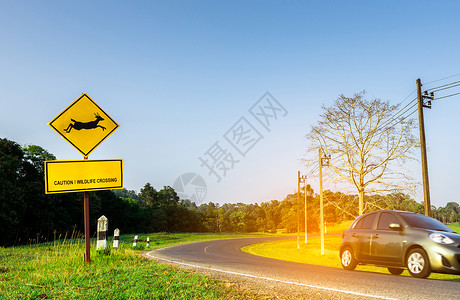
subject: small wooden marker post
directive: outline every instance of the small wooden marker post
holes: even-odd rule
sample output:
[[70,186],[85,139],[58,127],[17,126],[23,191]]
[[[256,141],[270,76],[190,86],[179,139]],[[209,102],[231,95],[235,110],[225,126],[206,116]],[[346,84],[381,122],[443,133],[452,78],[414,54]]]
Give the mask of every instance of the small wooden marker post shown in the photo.
[[108,223],[108,219],[103,215],[98,219],[97,228],[97,241],[96,250],[105,249],[107,248],[107,239]]
[[137,234],[134,238],[133,247],[134,248],[137,246],[138,238]]
[[118,249],[119,245],[119,239],[120,231],[118,228],[114,230],[113,247],[113,249]]

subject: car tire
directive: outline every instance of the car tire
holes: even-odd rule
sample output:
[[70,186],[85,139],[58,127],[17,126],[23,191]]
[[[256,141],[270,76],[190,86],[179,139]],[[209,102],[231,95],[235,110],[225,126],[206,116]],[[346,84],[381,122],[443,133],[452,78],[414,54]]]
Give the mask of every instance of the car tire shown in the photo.
[[406,261],[406,265],[411,276],[419,278],[425,278],[429,276],[431,272],[431,268],[428,256],[424,250],[420,248],[416,248],[411,250],[407,256]]
[[353,270],[356,268],[357,262],[357,261],[354,256],[353,251],[351,247],[345,247],[341,253],[341,257],[340,255],[342,267],[347,270]]
[[389,266],[388,271],[393,275],[400,275],[404,270],[405,269],[397,268],[390,268]]

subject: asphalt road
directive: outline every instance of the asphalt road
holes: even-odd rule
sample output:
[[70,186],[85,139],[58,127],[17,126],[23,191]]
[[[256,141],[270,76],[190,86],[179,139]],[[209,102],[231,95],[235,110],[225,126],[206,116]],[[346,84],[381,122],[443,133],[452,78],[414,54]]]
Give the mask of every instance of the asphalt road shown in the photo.
[[249,239],[238,239],[207,241],[164,248],[148,252],[146,256],[166,262],[179,265],[183,267],[195,269],[221,277],[248,283],[253,287],[258,286],[260,290],[268,292],[272,290],[287,296],[322,299],[351,299],[364,298],[403,299],[460,299],[460,282],[455,282],[416,278],[359,271],[348,271],[337,268],[325,267],[278,260],[255,256],[242,252],[240,248],[250,244],[277,239],[278,238],[251,238]]

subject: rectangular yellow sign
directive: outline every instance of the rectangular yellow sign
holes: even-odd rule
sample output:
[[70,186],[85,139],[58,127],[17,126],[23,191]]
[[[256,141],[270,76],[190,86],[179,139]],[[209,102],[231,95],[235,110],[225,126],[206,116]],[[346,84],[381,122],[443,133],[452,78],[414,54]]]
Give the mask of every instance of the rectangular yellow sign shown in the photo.
[[45,161],[45,194],[103,190],[118,189],[123,188],[123,176],[122,159],[103,159],[99,160],[65,160]]

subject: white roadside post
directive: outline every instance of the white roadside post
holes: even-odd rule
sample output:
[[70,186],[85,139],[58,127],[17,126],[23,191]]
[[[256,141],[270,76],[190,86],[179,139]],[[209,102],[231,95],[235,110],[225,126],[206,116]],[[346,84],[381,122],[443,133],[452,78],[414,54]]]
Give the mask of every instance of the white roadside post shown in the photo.
[[137,246],[138,238],[137,234],[134,238],[133,247],[134,248]]
[[149,245],[150,240],[148,236],[147,238],[147,242],[146,246],[148,249]]
[[118,228],[114,230],[113,247],[113,249],[118,249],[119,247],[119,239],[120,231]]
[[96,250],[105,249],[107,248],[107,237],[108,223],[108,219],[103,215],[98,219],[97,232],[97,241]]

